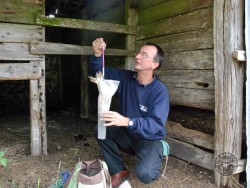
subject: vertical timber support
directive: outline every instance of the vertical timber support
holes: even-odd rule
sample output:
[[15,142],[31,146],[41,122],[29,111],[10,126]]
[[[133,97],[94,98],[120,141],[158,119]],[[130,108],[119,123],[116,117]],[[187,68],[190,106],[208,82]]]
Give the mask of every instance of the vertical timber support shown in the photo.
[[47,155],[47,139],[46,120],[46,116],[45,97],[45,58],[42,62],[38,62],[39,65],[42,69],[42,78],[41,78],[37,80],[30,80],[30,108],[31,134],[31,155],[35,156],[42,155]]
[[246,167],[247,179],[247,184],[249,188],[250,180],[250,126],[249,128],[250,122],[250,24],[249,26],[250,18],[250,1],[245,1],[245,36],[246,50],[247,68],[246,75],[247,79],[246,84],[246,127],[247,145],[247,163]]
[[[81,87],[81,95],[80,116],[82,118],[89,118],[89,86],[88,69],[88,60],[87,56],[82,56],[81,59]],[[88,31],[82,31],[81,35],[82,39],[82,44],[83,46],[88,44]],[[86,10],[82,12],[82,16],[80,17],[87,19],[87,10]]]
[[[238,62],[231,57],[234,50],[243,50],[243,0],[214,0],[214,49],[215,83],[215,133],[214,137],[215,141],[215,157],[221,153],[226,152],[233,154],[238,160],[241,158],[241,153],[243,110],[243,87],[244,67],[242,63]],[[233,186],[233,176],[222,176],[215,171],[215,182],[218,187],[222,186],[231,187]]]
[[[35,156],[42,155],[47,155],[47,137],[46,116],[46,100],[45,89],[46,85],[45,84],[45,55],[42,55],[42,60],[38,61],[31,61],[31,63],[35,64],[39,67],[41,67],[42,72],[42,76],[40,79],[36,80],[30,80],[30,114],[31,130],[30,134],[31,144],[31,155]],[[41,28],[42,32],[41,33],[41,37],[42,41],[45,41],[45,28]],[[42,8],[43,6],[43,13],[45,13],[45,1],[41,1],[43,2]]]
[[[135,2],[133,0],[124,1],[126,2],[125,9],[126,7],[125,13],[126,25],[136,27],[137,23],[137,13],[134,7]],[[126,39],[125,43],[126,49],[129,50],[135,51],[136,47],[136,35],[127,35],[125,41]],[[125,69],[132,70],[133,70],[133,67],[134,57],[126,57],[125,64]]]

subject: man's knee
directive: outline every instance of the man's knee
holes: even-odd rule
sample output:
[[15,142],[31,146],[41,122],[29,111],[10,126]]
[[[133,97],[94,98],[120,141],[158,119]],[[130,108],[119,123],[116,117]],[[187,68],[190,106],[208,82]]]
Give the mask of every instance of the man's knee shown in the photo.
[[152,182],[153,181],[157,179],[158,175],[158,174],[147,168],[142,168],[137,166],[135,169],[135,172],[138,178],[142,183],[147,184]]

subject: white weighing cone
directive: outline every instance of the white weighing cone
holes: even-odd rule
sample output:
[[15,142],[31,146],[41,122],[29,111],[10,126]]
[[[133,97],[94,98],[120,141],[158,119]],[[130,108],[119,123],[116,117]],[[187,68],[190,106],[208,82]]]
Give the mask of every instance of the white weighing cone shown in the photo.
[[115,93],[118,88],[120,82],[115,80],[105,80],[101,72],[97,73],[95,78],[93,77],[89,77],[91,82],[96,83],[99,91],[98,100],[98,139],[105,139],[106,137],[106,126],[104,126],[104,124],[105,122],[101,120],[101,116],[104,112],[109,111],[111,103],[112,97]]
[[128,181],[127,180],[123,182],[119,187],[120,188],[132,188]]

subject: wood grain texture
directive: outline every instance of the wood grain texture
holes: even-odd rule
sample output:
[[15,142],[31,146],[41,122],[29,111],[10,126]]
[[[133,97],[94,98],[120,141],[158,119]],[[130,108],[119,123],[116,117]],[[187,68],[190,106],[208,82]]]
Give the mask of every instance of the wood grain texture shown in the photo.
[[[232,58],[232,54],[235,49],[239,50],[243,49],[243,18],[244,6],[243,0],[214,0],[214,23],[215,27],[214,38],[214,42],[215,84],[215,156],[223,152],[232,153],[239,160],[241,156],[242,130],[243,104],[243,87],[244,67],[242,63],[236,61]],[[215,170],[215,181],[217,186],[221,186],[232,187],[233,183],[233,178],[219,175]]]

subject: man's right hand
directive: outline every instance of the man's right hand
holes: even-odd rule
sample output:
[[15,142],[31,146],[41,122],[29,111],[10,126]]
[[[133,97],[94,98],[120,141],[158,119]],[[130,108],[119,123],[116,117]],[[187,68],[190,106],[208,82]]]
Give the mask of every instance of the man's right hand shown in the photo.
[[106,48],[106,44],[103,39],[104,38],[97,38],[97,39],[92,42],[92,43],[94,54],[96,57],[100,57],[102,54],[102,48]]

